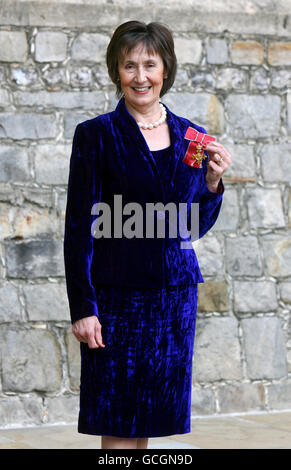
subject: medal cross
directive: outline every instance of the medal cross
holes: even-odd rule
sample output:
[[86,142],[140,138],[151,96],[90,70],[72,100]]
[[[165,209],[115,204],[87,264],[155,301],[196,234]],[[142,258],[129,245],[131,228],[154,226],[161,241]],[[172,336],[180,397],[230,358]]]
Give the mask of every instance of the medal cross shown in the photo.
[[201,160],[207,158],[203,153],[202,146],[200,143],[198,143],[196,149],[196,153],[191,155],[191,158],[195,160],[199,165],[201,164]]

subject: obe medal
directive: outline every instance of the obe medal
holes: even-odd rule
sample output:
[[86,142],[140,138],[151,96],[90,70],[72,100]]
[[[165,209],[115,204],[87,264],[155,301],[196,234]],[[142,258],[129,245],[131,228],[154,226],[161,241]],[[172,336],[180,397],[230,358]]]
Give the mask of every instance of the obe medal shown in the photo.
[[208,142],[217,140],[213,137],[204,133],[199,132],[195,129],[189,126],[186,132],[185,138],[190,141],[185,155],[183,161],[183,162],[192,167],[202,168],[202,160],[209,158],[203,153],[206,147]]

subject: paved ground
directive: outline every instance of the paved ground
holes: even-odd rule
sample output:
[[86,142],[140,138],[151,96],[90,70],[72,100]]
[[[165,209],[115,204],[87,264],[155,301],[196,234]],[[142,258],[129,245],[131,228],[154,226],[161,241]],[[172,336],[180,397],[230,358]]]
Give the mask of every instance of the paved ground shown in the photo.
[[[230,415],[193,418],[191,424],[191,433],[158,438],[150,438],[148,448],[153,449],[253,449],[291,449],[291,411],[289,412],[279,412],[237,415]],[[40,426],[12,429],[0,429],[0,449],[101,449],[101,438],[97,436],[84,435],[78,433],[75,425]]]

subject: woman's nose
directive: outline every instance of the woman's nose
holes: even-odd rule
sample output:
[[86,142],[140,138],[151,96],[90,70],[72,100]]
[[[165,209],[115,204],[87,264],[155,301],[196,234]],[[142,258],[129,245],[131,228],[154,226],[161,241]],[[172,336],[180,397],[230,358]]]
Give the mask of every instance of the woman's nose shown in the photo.
[[137,68],[136,73],[136,77],[137,81],[141,83],[145,81],[146,76],[145,71],[143,68]]

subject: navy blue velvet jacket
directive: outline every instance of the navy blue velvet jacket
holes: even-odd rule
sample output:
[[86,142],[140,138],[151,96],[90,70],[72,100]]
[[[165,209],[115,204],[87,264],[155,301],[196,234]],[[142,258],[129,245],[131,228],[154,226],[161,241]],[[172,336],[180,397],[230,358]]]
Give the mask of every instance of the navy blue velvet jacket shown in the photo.
[[[171,201],[177,205],[185,201],[190,209],[191,203],[199,203],[199,238],[203,237],[214,224],[220,212],[224,186],[221,178],[217,193],[209,192],[205,180],[209,156],[206,151],[207,159],[202,160],[202,168],[190,167],[182,161],[187,151],[189,140],[185,139],[186,130],[190,126],[205,134],[205,129],[182,117],[176,115],[163,103],[166,109],[172,147],[172,154],[167,167],[168,177],[166,182],[160,175],[154,158],[136,121],[129,112],[122,97],[113,111],[85,121],[77,125],[74,135],[70,163],[65,220],[64,253],[66,284],[72,323],[82,318],[93,315],[99,316],[94,286],[101,284],[121,285],[139,288],[154,288],[172,285],[192,284],[204,282],[193,247],[189,249],[182,249],[180,243],[182,239],[178,232],[176,238],[167,236],[160,238],[128,238],[124,236],[120,238],[96,238],[92,235],[91,227],[93,222],[98,216],[91,213],[92,206],[100,201],[106,202],[113,208],[113,194],[122,195],[122,204],[137,202],[143,207],[149,202],[166,204]],[[165,210],[165,226],[170,219]]]

